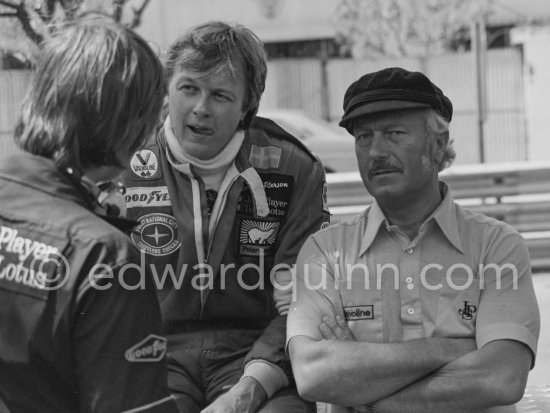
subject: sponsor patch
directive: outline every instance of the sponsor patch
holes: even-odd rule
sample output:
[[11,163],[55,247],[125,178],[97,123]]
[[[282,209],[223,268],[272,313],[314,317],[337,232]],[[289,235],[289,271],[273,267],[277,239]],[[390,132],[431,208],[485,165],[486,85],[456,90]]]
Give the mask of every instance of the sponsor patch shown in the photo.
[[144,207],[162,207],[171,205],[169,194],[166,186],[161,186],[159,187],[137,187],[127,188],[126,192],[124,196],[127,208]]
[[131,234],[132,239],[138,248],[148,254],[156,256],[163,256],[171,253],[180,247],[180,241],[178,240],[177,225],[174,217],[167,214],[157,213],[153,213],[142,216],[138,220],[139,224]]
[[249,161],[252,166],[256,168],[263,169],[278,169],[279,167],[282,150],[280,147],[272,146],[262,146],[262,147],[252,144],[251,151],[249,157]]
[[133,156],[130,162],[130,168],[135,175],[143,179],[147,179],[156,178],[157,172],[159,167],[158,163],[158,159],[155,153],[151,150],[147,149],[142,149],[144,150],[137,151]]
[[346,321],[354,321],[361,320],[374,319],[373,305],[364,305],[362,306],[356,306],[344,307],[344,313]]
[[474,314],[478,311],[476,306],[469,303],[469,301],[463,301],[463,307],[457,311],[463,320],[471,321],[474,317]]
[[50,234],[29,232],[23,229],[0,225],[0,287],[12,291],[45,300],[49,295],[48,291],[60,288],[68,281],[70,274],[67,261],[61,253],[67,242],[55,238]]
[[151,334],[130,348],[125,353],[125,357],[128,362],[156,362],[162,360],[166,354],[167,346],[167,342],[165,338],[154,334]]
[[243,219],[241,223],[239,239],[240,252],[242,255],[255,256],[259,256],[261,253],[268,254],[271,248],[275,243],[279,229],[280,223],[276,221],[260,221]]

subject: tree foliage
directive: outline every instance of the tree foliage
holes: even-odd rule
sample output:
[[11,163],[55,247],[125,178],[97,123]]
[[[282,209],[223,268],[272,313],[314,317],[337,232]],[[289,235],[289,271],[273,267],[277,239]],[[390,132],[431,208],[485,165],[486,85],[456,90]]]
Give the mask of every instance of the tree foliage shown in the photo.
[[33,56],[43,40],[48,37],[58,24],[64,21],[71,20],[84,12],[99,12],[109,15],[116,21],[124,24],[131,28],[137,27],[141,22],[141,15],[151,0],[0,0],[0,51],[13,55],[22,61],[33,62]]
[[336,14],[339,30],[338,37],[340,44],[356,58],[389,57],[414,57],[438,54],[446,50],[459,32],[468,27],[475,17],[485,12],[485,2],[477,0],[341,0]]

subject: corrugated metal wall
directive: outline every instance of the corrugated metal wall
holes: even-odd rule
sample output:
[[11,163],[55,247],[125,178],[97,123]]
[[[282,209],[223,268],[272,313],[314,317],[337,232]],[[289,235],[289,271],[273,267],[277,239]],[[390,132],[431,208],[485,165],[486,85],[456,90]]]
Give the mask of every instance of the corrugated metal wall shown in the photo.
[[[457,152],[457,163],[479,163],[479,144],[476,111],[476,87],[472,55],[467,53],[440,56],[424,59],[379,60],[375,61],[332,60],[327,63],[328,93],[328,113],[331,121],[337,121],[342,113],[343,96],[349,84],[365,73],[392,66],[400,66],[410,70],[420,70],[427,74],[453,100],[454,114],[451,126],[451,137],[454,141]],[[485,130],[485,158],[487,162],[527,160],[527,143],[522,64],[522,57],[519,49],[491,49],[488,53],[487,72],[487,102],[488,114]],[[321,63],[315,59],[285,59],[269,61],[267,88],[261,103],[263,109],[286,108],[299,109],[319,119],[323,113]],[[19,106],[30,76],[26,71],[0,71],[0,153],[12,153],[15,147],[11,137]]]

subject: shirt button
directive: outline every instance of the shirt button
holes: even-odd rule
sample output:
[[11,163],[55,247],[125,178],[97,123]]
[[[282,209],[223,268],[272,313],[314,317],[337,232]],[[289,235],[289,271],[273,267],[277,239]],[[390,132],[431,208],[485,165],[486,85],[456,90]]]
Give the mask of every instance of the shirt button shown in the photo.
[[406,250],[406,253],[410,255],[411,254],[414,252],[413,248],[410,248]]
[[410,315],[414,314],[414,309],[412,308],[408,308],[407,311],[408,314]]
[[412,281],[412,277],[408,276],[409,277],[406,277],[405,281],[407,282],[405,283],[411,284],[413,280]]

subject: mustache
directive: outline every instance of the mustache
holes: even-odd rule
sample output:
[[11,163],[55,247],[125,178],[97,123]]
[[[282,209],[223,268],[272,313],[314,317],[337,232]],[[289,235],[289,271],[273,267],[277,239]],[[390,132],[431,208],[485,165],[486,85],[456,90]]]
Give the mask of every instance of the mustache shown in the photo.
[[369,178],[376,174],[383,172],[392,171],[397,171],[402,172],[402,166],[396,161],[388,159],[376,159],[378,160],[373,160],[369,166],[368,170],[368,174]]

